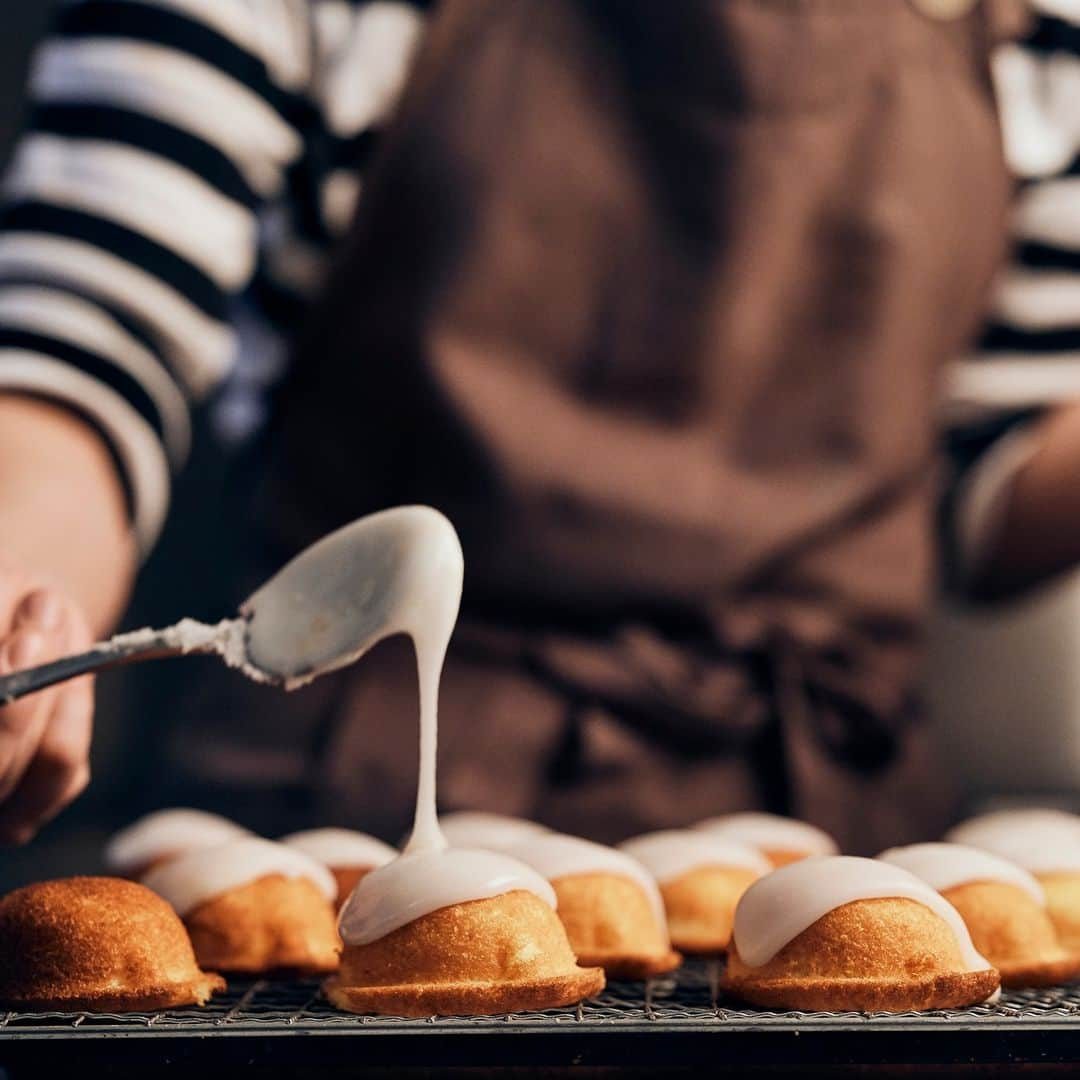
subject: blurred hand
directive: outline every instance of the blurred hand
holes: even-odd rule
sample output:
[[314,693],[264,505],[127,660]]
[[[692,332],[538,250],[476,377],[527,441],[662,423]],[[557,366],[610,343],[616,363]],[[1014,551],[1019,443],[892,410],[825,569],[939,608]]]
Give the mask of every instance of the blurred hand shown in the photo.
[[[95,429],[69,409],[36,398],[0,393],[0,673],[6,674],[46,662],[68,652],[82,651],[114,625],[123,608],[137,565],[136,545],[131,533],[123,486],[108,448]],[[86,787],[93,706],[93,682],[84,676],[0,708],[0,843],[24,843]]]
[[[40,828],[80,794],[88,783],[93,707],[93,681],[87,676],[41,691],[0,708],[0,844],[27,843]],[[0,675],[45,663],[67,653],[82,651],[92,644],[93,637],[81,607],[62,590],[38,580],[11,561],[0,559]]]

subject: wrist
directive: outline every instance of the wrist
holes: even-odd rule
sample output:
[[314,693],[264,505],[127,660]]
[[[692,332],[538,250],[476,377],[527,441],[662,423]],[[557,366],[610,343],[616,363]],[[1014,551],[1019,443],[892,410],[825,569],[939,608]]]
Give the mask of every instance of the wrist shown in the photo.
[[0,560],[62,589],[80,606],[96,633],[102,632],[118,618],[126,601],[138,557],[129,524],[123,487],[114,459],[96,430],[71,410],[36,398],[0,393]]

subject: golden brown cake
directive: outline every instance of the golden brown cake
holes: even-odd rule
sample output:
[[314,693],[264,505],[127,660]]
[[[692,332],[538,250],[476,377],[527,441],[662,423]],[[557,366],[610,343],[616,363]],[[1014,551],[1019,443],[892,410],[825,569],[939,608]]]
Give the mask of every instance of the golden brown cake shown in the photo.
[[301,851],[327,866],[334,877],[337,885],[336,907],[340,908],[359,882],[368,872],[387,863],[399,854],[396,849],[362,832],[338,828],[320,828],[291,834],[281,838],[280,842]]
[[1071,981],[1080,975],[1080,955],[1075,946],[1064,948],[1046,907],[1031,898],[1023,889],[1005,883],[984,881],[967,883],[942,891],[942,895],[959,911],[970,931],[974,945],[999,971],[1003,985],[1011,987],[1040,987],[1057,985]]
[[151,890],[124,879],[98,877],[73,877],[24,886],[0,899],[0,1003],[8,1009],[115,1012],[140,1011],[205,1003],[212,993],[225,989],[222,977],[199,970],[187,932],[171,907]]
[[555,896],[550,884],[527,866],[501,853],[436,847],[405,854],[365,876],[343,909],[339,923],[344,946],[339,974],[326,982],[326,994],[336,1006],[349,1011],[413,1016],[464,1013],[494,1014],[567,1005],[599,992],[605,983],[602,970],[579,967],[555,910]]
[[712,865],[700,867],[660,886],[665,905],[672,944],[681,953],[695,955],[713,955],[725,953],[730,943],[736,905],[743,894],[761,875],[750,870]]
[[1019,866],[992,853],[954,843],[929,843],[891,849],[879,857],[911,872],[939,891],[958,911],[967,926],[976,949],[999,970],[1006,986],[1048,986],[1067,981],[1080,972],[1080,955],[1063,947],[1047,910],[1046,893],[1034,876]]
[[339,946],[333,909],[325,894],[306,878],[270,874],[228,890],[197,906],[186,915],[184,920],[200,963],[231,973],[287,972],[301,975],[320,974],[335,970],[338,964]]
[[326,996],[337,1007],[351,1012],[416,1016],[461,1014],[491,1014],[565,1006],[594,995],[604,988],[603,970],[579,967],[562,926],[550,907],[528,891],[518,891],[444,907],[415,920],[368,944],[344,946],[339,973],[326,982]]
[[736,906],[742,895],[753,882],[772,869],[769,859],[755,849],[696,830],[665,830],[638,837],[619,845],[619,849],[641,863],[657,881],[663,900],[672,945],[680,952],[701,955],[724,953],[729,945]]
[[1029,872],[1043,887],[1048,912],[1057,932],[1060,944],[1069,953],[1080,952],[1080,817],[1053,809],[1032,808],[992,813],[971,819],[952,829],[947,835],[949,839],[960,841],[1003,858]]
[[754,847],[766,857],[775,869],[808,857],[834,855],[839,851],[834,840],[822,830],[806,822],[771,814],[758,812],[740,812],[707,819],[693,827],[718,837]]
[[335,880],[336,888],[335,907],[339,909],[343,906],[354,889],[365,876],[376,867],[371,866],[361,867],[349,867],[339,866],[329,868]]
[[246,838],[188,854],[154,869],[144,878],[146,884],[168,900],[184,920],[200,963],[228,972],[256,974],[271,972],[317,974],[335,970],[340,947],[333,904],[338,886],[325,866],[288,846],[256,838]]
[[664,923],[658,917],[646,894],[634,880],[611,873],[583,873],[554,878],[551,882],[558,899],[558,913],[574,952],[582,965],[602,967],[609,977],[619,979],[644,979],[672,971],[681,964],[681,955],[672,949]]
[[1080,870],[1063,870],[1059,871],[1035,872],[1034,875],[1044,889],[1047,902],[1047,910],[1056,930],[1061,945],[1070,952],[1080,952]]
[[746,892],[737,909],[733,941],[721,986],[733,997],[765,1008],[816,1011],[890,1012],[962,1007],[987,1000],[999,989],[999,975],[975,949],[960,916],[936,891],[902,868],[874,860],[843,857],[821,857],[794,863],[759,880]]
[[534,837],[509,853],[531,866],[551,883],[558,900],[558,913],[579,962],[587,966],[602,966],[609,978],[642,979],[669,972],[681,964],[681,955],[672,949],[662,899],[655,881],[641,864],[621,851],[574,837],[551,833]]

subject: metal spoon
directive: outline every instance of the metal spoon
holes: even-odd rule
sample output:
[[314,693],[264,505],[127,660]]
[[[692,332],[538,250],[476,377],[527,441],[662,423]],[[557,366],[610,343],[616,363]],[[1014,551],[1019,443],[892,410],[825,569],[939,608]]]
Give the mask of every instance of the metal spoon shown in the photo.
[[331,533],[295,557],[241,606],[238,616],[212,625],[186,618],[169,627],[118,635],[86,651],[0,678],[0,702],[8,702],[80,675],[141,661],[197,654],[213,654],[254,680],[292,689],[353,662],[381,639],[402,632],[417,603],[439,593],[443,580],[460,586],[462,558],[459,540],[451,523],[439,512],[426,506],[405,506],[370,515]]

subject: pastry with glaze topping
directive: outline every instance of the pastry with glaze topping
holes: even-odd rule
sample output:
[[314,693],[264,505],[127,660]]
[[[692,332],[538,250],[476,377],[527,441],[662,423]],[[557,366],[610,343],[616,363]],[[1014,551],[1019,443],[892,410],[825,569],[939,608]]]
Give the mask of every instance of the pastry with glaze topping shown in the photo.
[[949,831],[947,839],[961,841],[1004,858],[1028,871],[1038,880],[1045,893],[1048,913],[1056,928],[1061,945],[1070,952],[1080,952],[1080,817],[1057,810],[1033,808],[993,813],[969,820]]
[[999,970],[1004,985],[1014,987],[1040,987],[1065,983],[1080,974],[1080,956],[1063,948],[1048,912],[1045,891],[1033,875],[1020,867],[989,852],[957,844],[933,843],[890,849],[878,857],[911,872],[942,894],[962,915],[977,950]]
[[395,848],[367,834],[358,831],[340,828],[319,828],[294,833],[281,837],[280,842],[301,851],[328,867],[337,884],[336,907],[340,908],[361,879],[372,870],[387,863],[399,854]]
[[532,867],[552,885],[558,901],[557,910],[575,954],[582,965],[603,967],[609,978],[643,979],[669,972],[681,964],[681,955],[672,949],[662,899],[655,879],[639,862],[623,852],[576,837],[550,833],[535,837],[510,851],[511,855]]
[[248,830],[219,815],[191,808],[168,808],[148,814],[113,835],[105,846],[104,863],[111,873],[137,881],[154,866],[194,850],[217,845],[236,838],[252,835]]
[[758,812],[740,812],[707,819],[693,826],[698,830],[754,847],[765,855],[774,867],[780,867],[803,858],[838,854],[837,843],[826,832],[806,822],[771,814]]
[[344,945],[339,973],[326,981],[325,994],[335,1006],[350,1012],[408,1016],[491,1014],[565,1006],[594,995],[604,988],[603,970],[579,966],[555,911],[555,896],[549,884],[527,867],[499,853],[451,848],[404,855],[365,876],[351,896],[338,921]]
[[320,974],[336,970],[340,945],[335,924],[336,883],[328,868],[297,849],[255,837],[248,837],[192,852],[154,868],[144,879],[145,884],[170,902],[187,927],[199,963],[226,972],[256,974],[279,972],[295,974]]
[[634,838],[619,845],[619,849],[641,863],[657,881],[663,901],[672,945],[682,953],[700,955],[719,954],[726,951],[730,942],[735,909],[739,899],[752,883],[773,869],[769,860],[756,849],[698,830],[664,830]]
[[1023,807],[986,813],[961,822],[946,833],[945,841],[988,850],[1001,855],[1014,846],[1020,850],[1032,844],[1059,843],[1070,845],[1080,843],[1080,816],[1053,808],[1039,807]]
[[41,1011],[129,1012],[201,1004],[226,986],[221,976],[199,970],[188,935],[173,909],[150,889],[122,878],[74,877],[41,882],[19,888],[0,899],[0,1005],[11,1009]]
[[1061,869],[1039,871],[1031,866],[1032,872],[1042,886],[1046,896],[1048,912],[1057,932],[1061,945],[1072,952],[1080,952],[1080,847],[1071,851],[1067,860],[1064,856],[1058,860]]
[[761,1007],[810,1011],[840,1011],[893,1012],[962,1007],[989,1000],[999,991],[999,973],[978,953],[958,912],[935,890],[906,870],[877,860],[838,856],[803,859],[766,875],[748,889],[736,909],[733,940],[721,986],[734,997]]
[[457,811],[439,816],[439,826],[448,844],[453,847],[499,851],[505,851],[534,837],[549,832],[545,827],[526,819],[482,811]]

